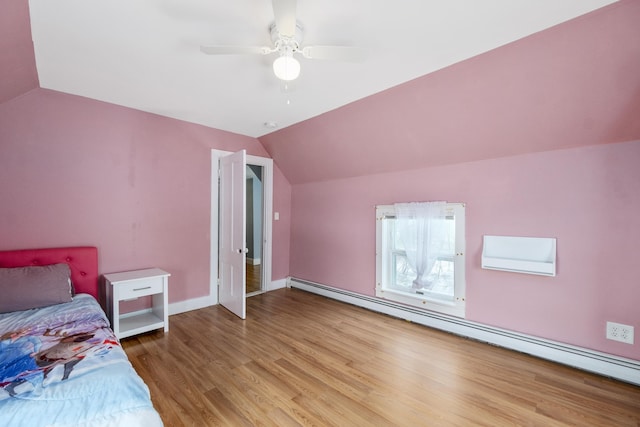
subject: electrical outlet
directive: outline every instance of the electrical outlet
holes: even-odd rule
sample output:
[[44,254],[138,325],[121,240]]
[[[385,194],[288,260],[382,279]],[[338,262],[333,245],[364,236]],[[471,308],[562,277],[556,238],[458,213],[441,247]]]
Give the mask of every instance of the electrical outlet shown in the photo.
[[611,322],[607,322],[606,333],[606,338],[609,339],[626,343],[630,344],[634,344],[634,327],[627,325]]

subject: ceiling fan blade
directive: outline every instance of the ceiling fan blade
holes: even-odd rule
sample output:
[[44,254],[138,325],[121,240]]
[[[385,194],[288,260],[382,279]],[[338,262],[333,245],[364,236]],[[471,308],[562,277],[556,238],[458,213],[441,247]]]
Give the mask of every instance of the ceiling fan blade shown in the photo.
[[275,24],[280,35],[288,37],[295,37],[296,31],[296,16],[297,0],[272,0],[273,10],[275,18]]
[[360,62],[365,60],[368,54],[367,50],[358,47],[336,46],[306,46],[301,50],[302,54],[305,58],[312,59],[333,60],[353,62]]
[[248,46],[201,46],[200,48],[201,52],[211,55],[223,55],[246,54],[261,54],[265,55],[272,52],[270,47]]

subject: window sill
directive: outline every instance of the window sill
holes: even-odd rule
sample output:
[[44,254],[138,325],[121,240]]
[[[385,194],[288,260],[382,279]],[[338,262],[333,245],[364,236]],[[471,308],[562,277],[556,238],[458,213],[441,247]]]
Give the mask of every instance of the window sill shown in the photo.
[[376,296],[388,300],[398,302],[415,307],[458,317],[465,318],[465,306],[464,299],[457,301],[448,301],[432,298],[422,295],[393,290],[384,290],[376,289]]

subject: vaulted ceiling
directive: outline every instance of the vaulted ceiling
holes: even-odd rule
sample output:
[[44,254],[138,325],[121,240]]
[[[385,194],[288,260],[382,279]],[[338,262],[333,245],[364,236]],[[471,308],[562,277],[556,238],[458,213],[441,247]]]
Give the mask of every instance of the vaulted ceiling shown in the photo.
[[[270,1],[174,0],[55,0],[0,0],[0,104],[36,87],[65,92],[249,136],[257,137],[292,184],[456,163],[563,148],[640,139],[640,3],[636,0],[437,0],[404,0],[392,3],[381,0],[359,0],[348,2],[298,0],[297,17],[305,27],[304,44],[359,46],[369,51],[369,57],[362,63],[301,60],[302,72],[292,89],[284,93],[271,68],[272,56],[208,56],[199,51],[200,45],[269,45],[268,28],[274,17]],[[267,122],[277,123],[277,128],[263,126]]]
[[[87,97],[250,136],[258,137],[275,130],[263,124],[270,123],[280,129],[519,39],[611,3],[615,0],[429,0],[405,0],[390,2],[384,0],[322,1],[298,0],[297,16],[304,29],[303,45],[356,45],[370,52],[367,59],[358,63],[301,59],[302,73],[291,90],[284,92],[270,67],[275,56],[249,55],[207,56],[199,51],[201,45],[265,46],[271,43],[268,29],[274,18],[271,0],[234,1],[220,0],[30,0],[31,25],[40,87]],[[19,42],[18,50],[28,50],[26,0],[3,0],[3,23],[16,34],[2,40],[9,45],[13,38]],[[30,60],[20,54],[23,64],[13,71],[19,74],[30,67]],[[15,86],[9,96],[32,85],[33,79]],[[3,51],[15,56],[16,48],[5,45]],[[3,55],[3,61],[15,68],[11,59]]]
[[[581,17],[378,93],[281,130],[259,137],[260,141],[293,184],[408,170],[591,145],[640,140],[640,0],[624,0]],[[445,180],[457,179],[444,175]]]

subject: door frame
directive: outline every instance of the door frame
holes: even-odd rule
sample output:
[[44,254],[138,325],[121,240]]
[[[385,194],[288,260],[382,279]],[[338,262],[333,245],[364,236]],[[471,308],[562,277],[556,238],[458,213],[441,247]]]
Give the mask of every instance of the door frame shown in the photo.
[[[272,228],[273,206],[273,160],[265,157],[246,155],[247,164],[263,166],[263,247],[261,277],[261,281],[264,291],[268,291],[271,283],[272,259]],[[210,300],[214,306],[219,303],[218,288],[219,264],[218,242],[219,238],[219,213],[218,209],[219,201],[219,158],[231,154],[233,152],[211,149],[211,191],[210,260]]]

